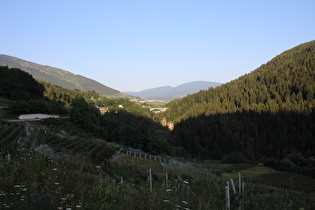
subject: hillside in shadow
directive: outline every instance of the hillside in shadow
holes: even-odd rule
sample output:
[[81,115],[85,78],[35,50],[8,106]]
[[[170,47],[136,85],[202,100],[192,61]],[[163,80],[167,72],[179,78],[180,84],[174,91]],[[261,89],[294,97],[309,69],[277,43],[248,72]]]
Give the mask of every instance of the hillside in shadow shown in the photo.
[[[299,167],[313,167],[314,174],[315,138],[315,117],[314,110],[311,112],[281,112],[273,113],[269,112],[239,111],[232,113],[209,115],[201,115],[197,117],[191,117],[177,124],[171,134],[170,143],[175,146],[182,146],[194,157],[199,157],[205,159],[222,159],[231,162],[261,161],[266,163],[274,160],[279,161],[289,157],[287,155],[298,154],[300,160]],[[287,162],[287,165],[296,164],[293,162]],[[305,160],[311,157],[311,163]]]

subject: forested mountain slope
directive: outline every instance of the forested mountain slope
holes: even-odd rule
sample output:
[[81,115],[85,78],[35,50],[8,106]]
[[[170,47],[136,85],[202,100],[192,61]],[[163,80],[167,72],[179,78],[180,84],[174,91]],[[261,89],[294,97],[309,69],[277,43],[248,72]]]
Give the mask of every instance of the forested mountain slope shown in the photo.
[[[168,104],[169,108],[164,114],[168,121],[175,121],[175,126],[170,139],[171,145],[182,146],[194,156],[213,159],[227,159],[234,161],[258,160],[267,162],[271,160],[284,161],[282,167],[294,168],[298,165],[305,168],[293,169],[315,175],[315,169],[306,164],[300,164],[300,159],[315,157],[315,116],[314,112],[315,102],[315,40],[298,46],[281,54],[252,72],[226,84],[188,96],[180,100],[172,101]],[[300,158],[293,158],[296,154]]]
[[168,105],[169,108],[165,115],[168,121],[173,121],[178,122],[189,117],[194,117],[202,114],[209,115],[219,113],[232,113],[237,111],[250,110],[259,112],[264,111],[268,111],[274,113],[280,111],[298,111],[309,112],[315,105],[315,41],[311,41],[300,45],[294,48],[284,52],[265,64],[250,73],[230,82],[215,88],[211,88],[186,97],[180,100],[171,101]]
[[125,95],[118,91],[104,85],[94,80],[85,77],[80,75],[76,75],[68,71],[48,66],[46,66],[27,61],[17,58],[10,56],[0,54],[0,66],[7,66],[11,68],[18,68],[30,74],[35,78],[64,88],[72,90],[76,89],[86,91],[91,91],[93,90],[98,93],[103,95],[110,96],[120,96]]

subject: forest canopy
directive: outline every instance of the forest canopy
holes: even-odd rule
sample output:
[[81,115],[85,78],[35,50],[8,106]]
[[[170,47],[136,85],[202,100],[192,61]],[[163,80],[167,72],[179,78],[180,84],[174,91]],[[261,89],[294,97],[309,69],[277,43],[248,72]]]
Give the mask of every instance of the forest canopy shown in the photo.
[[215,88],[211,88],[188,96],[182,99],[174,100],[167,104],[169,108],[164,114],[168,121],[172,121],[177,123],[184,119],[198,116],[202,114],[209,115],[220,113],[232,113],[238,111],[251,110],[257,112],[265,111],[275,113],[281,111],[311,112],[315,105],[315,41],[311,41],[284,52],[265,64],[250,73],[230,82]]
[[3,98],[11,100],[23,100],[38,99],[43,97],[44,87],[40,84],[29,74],[16,68],[11,68],[11,69],[6,66],[0,66],[0,96]]

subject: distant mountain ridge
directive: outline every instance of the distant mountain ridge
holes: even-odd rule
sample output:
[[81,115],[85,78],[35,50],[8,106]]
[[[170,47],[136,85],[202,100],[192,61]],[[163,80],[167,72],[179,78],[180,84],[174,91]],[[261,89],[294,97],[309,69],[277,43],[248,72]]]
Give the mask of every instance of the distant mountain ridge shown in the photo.
[[169,101],[187,96],[187,95],[195,93],[201,90],[205,90],[209,88],[210,87],[214,87],[222,85],[220,84],[222,83],[203,81],[192,81],[194,82],[190,82],[179,85],[175,87],[168,86],[164,86],[145,90],[137,92],[124,92],[124,93],[135,96],[148,99],[155,99],[160,100]]
[[18,58],[6,55],[0,54],[0,66],[7,66],[11,68],[18,68],[30,74],[35,78],[64,88],[72,90],[76,89],[85,91],[89,91],[93,90],[97,93],[107,96],[122,96],[123,94],[116,90],[106,86],[96,81],[80,75],[76,75],[70,72],[61,69],[43,65],[38,64]]

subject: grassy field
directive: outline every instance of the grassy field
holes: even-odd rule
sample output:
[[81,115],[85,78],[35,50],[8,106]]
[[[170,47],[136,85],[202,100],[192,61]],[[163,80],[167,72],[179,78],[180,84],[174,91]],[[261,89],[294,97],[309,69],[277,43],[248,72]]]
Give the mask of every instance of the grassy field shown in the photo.
[[[276,172],[276,170],[269,167],[263,166],[255,166],[247,169],[242,170],[238,171],[241,173],[242,178],[248,180],[261,175],[268,174],[274,172]],[[238,173],[237,171],[230,173],[223,173],[221,178],[220,176],[220,180],[238,179]]]

